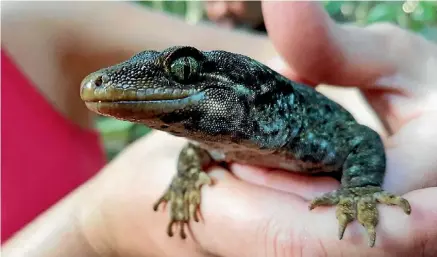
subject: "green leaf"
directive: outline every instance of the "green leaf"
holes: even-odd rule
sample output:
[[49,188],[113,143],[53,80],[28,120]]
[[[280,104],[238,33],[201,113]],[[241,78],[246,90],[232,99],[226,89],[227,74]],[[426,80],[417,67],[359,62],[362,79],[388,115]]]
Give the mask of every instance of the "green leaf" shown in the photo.
[[380,3],[371,8],[368,14],[367,21],[370,23],[385,21],[386,22],[396,22],[397,18],[400,8],[400,6],[395,4],[389,3]]

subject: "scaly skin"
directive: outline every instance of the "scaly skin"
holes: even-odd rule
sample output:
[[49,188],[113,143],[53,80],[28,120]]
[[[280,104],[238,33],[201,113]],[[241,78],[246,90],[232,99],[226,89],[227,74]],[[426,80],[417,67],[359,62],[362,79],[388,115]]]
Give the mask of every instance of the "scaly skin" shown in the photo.
[[339,189],[316,198],[310,204],[310,209],[323,205],[338,205],[336,214],[339,224],[339,238],[341,239],[348,223],[356,219],[366,228],[369,236],[369,246],[374,247],[376,237],[375,228],[378,222],[377,202],[400,206],[408,215],[412,211],[407,200],[384,191],[381,187],[386,169],[385,151],[380,136],[368,127],[358,124],[350,113],[337,104],[311,88],[289,80],[262,64],[245,56],[222,51],[203,52],[191,47],[172,47],[161,52],[145,51],[120,64],[94,72],[82,80],[81,95],[88,108],[100,114],[134,122],[142,123],[152,128],[165,131],[176,136],[185,137],[196,143],[189,143],[181,152],[178,162],[177,173],[166,191],[153,207],[156,211],[161,202],[170,202],[171,219],[167,231],[169,237],[173,235],[173,223],[180,223],[180,236],[185,239],[184,225],[192,219],[197,222],[197,210],[200,203],[200,187],[205,184],[211,184],[211,180],[205,171],[212,163],[220,161],[243,163],[310,174],[325,173],[341,179],[341,185]]

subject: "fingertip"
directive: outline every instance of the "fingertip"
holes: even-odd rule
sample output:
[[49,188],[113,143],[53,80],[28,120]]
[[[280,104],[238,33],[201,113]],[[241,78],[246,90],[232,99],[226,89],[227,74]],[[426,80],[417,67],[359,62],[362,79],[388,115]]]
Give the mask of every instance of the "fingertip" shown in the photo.
[[333,76],[333,72],[342,62],[342,56],[335,42],[334,31],[336,25],[325,11],[320,3],[314,2],[284,2],[263,2],[263,11],[264,19],[268,34],[276,49],[293,70],[305,80],[318,84],[326,80],[326,78]]

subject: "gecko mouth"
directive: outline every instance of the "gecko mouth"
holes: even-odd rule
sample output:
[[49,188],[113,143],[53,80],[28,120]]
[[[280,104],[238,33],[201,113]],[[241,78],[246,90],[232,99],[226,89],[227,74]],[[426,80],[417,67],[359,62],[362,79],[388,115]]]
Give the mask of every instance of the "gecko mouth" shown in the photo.
[[160,116],[191,107],[195,104],[203,99],[205,95],[203,91],[196,90],[164,89],[153,89],[153,91],[147,89],[144,91],[140,90],[127,94],[128,91],[122,91],[126,93],[116,93],[105,91],[104,96],[106,97],[99,97],[99,95],[95,93],[89,98],[81,96],[82,98],[89,109],[101,115],[114,117],[119,119],[133,121],[143,121],[155,118]]
[[195,94],[200,90],[190,89],[159,88],[135,89],[136,90],[125,89],[119,89],[107,87],[95,88],[89,91],[85,85],[81,91],[81,96],[84,102],[106,102],[110,103],[125,102],[142,102],[153,101],[172,100],[176,100],[185,98]]
[[136,86],[130,81],[120,84],[112,82],[104,72],[95,72],[84,78],[81,84],[80,94],[83,101],[88,103],[93,102],[99,103],[106,102],[112,103],[123,102],[155,101],[158,100],[173,100],[182,99],[195,94],[200,90],[191,88],[191,89],[172,88],[147,86],[147,82],[143,86]]
[[163,115],[188,108],[192,108],[192,105],[204,98],[205,93],[198,89],[188,89],[157,87],[139,87],[128,83],[117,85],[110,81],[106,74],[100,72],[96,72],[89,75],[82,81],[80,93],[82,99],[90,110],[102,115],[114,117],[118,119],[133,121],[149,120],[157,117]]

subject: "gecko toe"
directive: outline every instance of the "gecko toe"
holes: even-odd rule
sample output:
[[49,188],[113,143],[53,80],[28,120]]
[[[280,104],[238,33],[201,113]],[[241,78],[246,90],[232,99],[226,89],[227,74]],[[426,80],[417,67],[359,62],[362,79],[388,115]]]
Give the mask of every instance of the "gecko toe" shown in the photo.
[[351,222],[356,219],[366,230],[368,237],[368,244],[370,247],[374,247],[376,239],[376,228],[379,219],[379,215],[377,207],[377,203],[400,206],[406,214],[411,214],[411,206],[407,200],[399,196],[394,195],[383,190],[379,187],[371,186],[365,187],[342,188],[323,195],[314,199],[310,204],[310,209],[324,205],[337,205],[336,214],[339,226],[338,231],[338,235],[339,239],[342,239],[347,226]]

